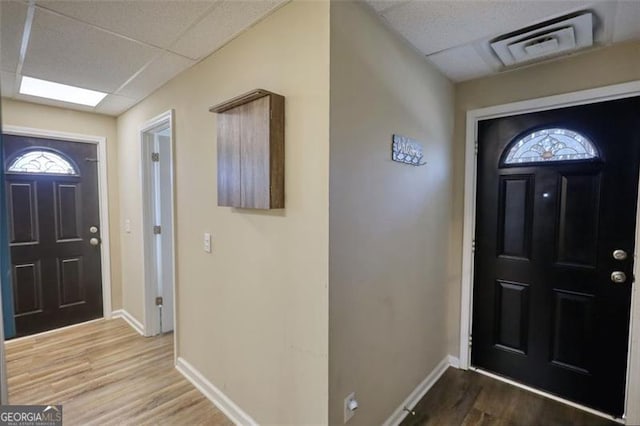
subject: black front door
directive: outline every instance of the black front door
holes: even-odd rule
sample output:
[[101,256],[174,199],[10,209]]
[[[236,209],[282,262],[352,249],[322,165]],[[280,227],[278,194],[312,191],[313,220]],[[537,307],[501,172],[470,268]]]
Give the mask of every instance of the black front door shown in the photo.
[[96,145],[81,143],[8,135],[3,135],[5,160],[7,203],[12,271],[12,292],[17,337],[101,317],[103,313],[100,250],[100,236],[96,151]]
[[640,151],[640,98],[625,99],[482,121],[478,125],[478,159],[472,342],[472,364],[563,397],[617,416],[623,415],[624,405],[628,341]]

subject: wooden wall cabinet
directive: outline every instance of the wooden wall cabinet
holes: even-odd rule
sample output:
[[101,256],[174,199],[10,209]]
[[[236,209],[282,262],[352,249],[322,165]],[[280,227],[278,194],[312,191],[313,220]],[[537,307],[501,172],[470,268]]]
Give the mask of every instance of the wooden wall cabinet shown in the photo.
[[257,89],[210,108],[211,112],[217,113],[218,205],[243,208],[264,209],[273,209],[284,208],[284,97],[261,89]]

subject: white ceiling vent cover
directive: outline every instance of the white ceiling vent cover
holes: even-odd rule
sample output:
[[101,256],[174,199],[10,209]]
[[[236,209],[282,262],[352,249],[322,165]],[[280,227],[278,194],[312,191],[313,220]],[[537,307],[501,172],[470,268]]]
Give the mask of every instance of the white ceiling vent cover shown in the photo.
[[588,12],[566,19],[556,21],[551,24],[522,32],[514,33],[497,39],[489,44],[503,64],[507,67],[580,49],[593,45],[593,14]]

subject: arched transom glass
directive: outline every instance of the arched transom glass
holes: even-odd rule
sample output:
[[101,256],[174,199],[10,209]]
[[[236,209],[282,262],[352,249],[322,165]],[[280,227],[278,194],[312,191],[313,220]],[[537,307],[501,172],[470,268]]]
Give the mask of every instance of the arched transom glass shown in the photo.
[[16,173],[51,174],[78,175],[77,171],[69,160],[56,153],[40,149],[34,149],[23,153],[15,158],[8,167],[7,172]]
[[586,137],[576,132],[567,129],[557,128],[549,128],[536,131],[528,134],[512,144],[504,163],[511,164],[531,163],[551,161],[569,161],[593,159],[598,157],[597,151],[593,143]]

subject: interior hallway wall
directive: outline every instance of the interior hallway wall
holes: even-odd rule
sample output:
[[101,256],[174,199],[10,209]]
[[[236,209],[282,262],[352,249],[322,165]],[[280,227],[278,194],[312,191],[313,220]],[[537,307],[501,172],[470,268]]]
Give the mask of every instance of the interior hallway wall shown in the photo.
[[109,220],[110,231],[109,235],[110,243],[112,310],[122,309],[122,293],[120,255],[120,233],[118,165],[116,118],[105,115],[78,111],[10,99],[2,97],[2,124],[54,131],[106,137]]
[[455,137],[453,185],[454,203],[450,258],[452,282],[450,286],[448,313],[449,352],[457,356],[459,354],[461,270],[462,260],[462,241],[464,206],[464,178],[466,123],[466,111],[474,109],[571,92],[631,81],[640,80],[640,42],[632,42],[586,52],[521,69],[456,84],[455,113]]
[[[141,221],[140,145],[139,129],[146,121],[172,108],[175,112],[175,154],[177,265],[177,313],[178,353],[260,424],[327,424],[328,387],[328,218],[329,126],[329,2],[292,1],[268,16],[194,67],[188,69],[118,118],[121,191],[121,220],[131,220],[131,233],[122,233],[123,306],[141,322],[143,318],[143,275]],[[284,95],[285,101],[286,209],[267,211],[217,207],[216,115],[208,111],[209,107],[258,87]],[[206,231],[213,234],[213,253],[203,252],[203,235]]]
[[[331,2],[331,88],[330,208],[329,367],[330,424],[343,424],[343,400],[353,390],[361,406],[348,425],[371,425],[383,423],[412,391],[447,355],[446,321],[447,317],[447,259],[451,210],[451,175],[454,99],[453,84],[403,40],[390,31],[368,7],[355,2]],[[391,145],[394,132],[423,142],[426,166],[416,167],[391,161]]]

